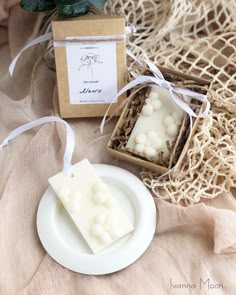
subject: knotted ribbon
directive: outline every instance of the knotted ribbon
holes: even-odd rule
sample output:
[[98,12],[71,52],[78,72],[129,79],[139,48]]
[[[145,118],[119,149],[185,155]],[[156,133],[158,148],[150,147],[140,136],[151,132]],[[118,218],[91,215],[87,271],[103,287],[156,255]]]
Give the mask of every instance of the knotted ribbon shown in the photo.
[[[207,95],[200,94],[200,93],[189,90],[189,89],[177,87],[175,84],[166,80],[160,70],[152,63],[148,61],[144,61],[148,66],[153,75],[154,76],[142,75],[135,75],[135,79],[129,83],[117,93],[117,94],[113,99],[106,112],[101,123],[100,128],[101,133],[103,133],[104,126],[106,121],[106,118],[111,107],[121,95],[138,85],[153,84],[161,87],[168,90],[173,101],[185,112],[189,115],[190,119],[190,127],[192,130],[192,117],[198,117],[202,118],[207,117],[210,109],[210,103],[208,99],[207,100]],[[194,98],[199,101],[206,104],[205,109],[197,114],[194,111],[188,103],[188,102],[184,100],[184,96],[187,97]],[[134,58],[132,53],[126,52],[133,58]],[[141,63],[139,60],[138,62],[140,65]],[[136,62],[138,60],[135,58]]]
[[69,176],[73,175],[73,167],[71,163],[72,159],[72,157],[75,145],[75,137],[73,129],[70,126],[67,122],[57,117],[51,116],[47,117],[43,117],[34,121],[30,122],[15,129],[10,133],[2,143],[0,146],[0,150],[9,144],[9,142],[21,134],[33,128],[48,122],[58,122],[64,124],[66,128],[67,134],[66,147],[65,149],[63,161],[64,161],[64,166],[63,171]]

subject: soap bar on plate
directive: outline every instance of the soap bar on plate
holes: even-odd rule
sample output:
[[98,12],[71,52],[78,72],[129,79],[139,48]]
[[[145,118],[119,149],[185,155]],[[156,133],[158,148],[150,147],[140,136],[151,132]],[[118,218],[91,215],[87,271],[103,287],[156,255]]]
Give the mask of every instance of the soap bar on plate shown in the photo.
[[60,173],[50,178],[49,182],[55,192],[59,198],[92,251],[95,254],[102,250],[130,232],[134,229],[133,226],[126,215],[117,203],[117,202],[111,194],[104,182],[100,179],[87,159],[84,160],[74,165],[74,173],[72,177],[68,176],[63,172]]
[[169,153],[166,142],[168,141],[171,143],[175,140],[178,134],[179,128],[182,122],[184,112],[173,100],[170,95],[169,91],[158,86],[153,86],[150,93],[148,98],[146,99],[140,115],[132,131],[128,141],[126,147],[134,151],[134,152],[155,160],[159,159],[158,158],[158,152],[162,151],[164,154],[164,156],[168,156]]

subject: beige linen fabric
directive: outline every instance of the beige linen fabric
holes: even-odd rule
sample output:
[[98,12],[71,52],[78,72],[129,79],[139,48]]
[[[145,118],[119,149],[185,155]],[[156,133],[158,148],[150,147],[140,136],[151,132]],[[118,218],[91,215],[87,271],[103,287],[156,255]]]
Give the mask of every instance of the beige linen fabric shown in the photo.
[[[48,186],[47,178],[61,170],[65,141],[65,131],[62,125],[51,123],[27,132],[13,141],[0,152],[0,295],[18,294],[23,295],[95,295],[125,295],[206,294],[214,295],[229,294],[236,294],[236,203],[233,193],[223,194],[214,199],[185,208],[156,199],[158,215],[156,234],[149,248],[139,260],[124,270],[110,275],[102,276],[86,276],[71,272],[58,264],[46,254],[38,238],[36,228],[36,211],[42,195]],[[0,141],[13,129],[31,120],[47,115],[57,115],[55,73],[49,70],[43,62],[38,62],[36,68],[34,65],[38,56],[38,49],[32,49],[25,53],[18,64],[13,79],[7,73],[7,67],[11,59],[24,44],[36,35],[42,16],[25,13],[15,4],[19,1],[1,1],[0,6],[0,114]],[[136,168],[126,163],[111,158],[106,154],[105,146],[114,126],[115,122],[110,123],[106,128],[106,133],[102,136],[95,132],[101,119],[68,120],[76,134],[76,147],[73,160],[74,163],[86,157],[93,163],[109,163],[121,166],[137,174]],[[204,282],[209,279],[210,287],[200,283],[201,278]],[[31,82],[33,67],[35,80]]]

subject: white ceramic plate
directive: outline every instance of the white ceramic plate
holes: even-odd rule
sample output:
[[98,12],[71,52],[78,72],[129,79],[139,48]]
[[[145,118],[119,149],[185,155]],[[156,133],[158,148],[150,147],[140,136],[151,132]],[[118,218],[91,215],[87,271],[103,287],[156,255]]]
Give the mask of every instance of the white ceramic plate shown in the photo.
[[60,202],[53,190],[50,186],[44,194],[39,205],[37,216],[37,226],[39,237],[45,249],[52,258],[65,267],[76,272],[85,274],[98,275],[111,273],[122,269],[130,265],[142,255],[152,241],[156,225],[156,210],[154,201],[151,194],[140,180],[136,176],[125,170],[114,166],[97,164],[94,167],[97,173],[108,186],[112,193],[129,217],[135,228],[135,230],[110,246],[105,250],[97,255],[92,254],[89,248],[78,230]]

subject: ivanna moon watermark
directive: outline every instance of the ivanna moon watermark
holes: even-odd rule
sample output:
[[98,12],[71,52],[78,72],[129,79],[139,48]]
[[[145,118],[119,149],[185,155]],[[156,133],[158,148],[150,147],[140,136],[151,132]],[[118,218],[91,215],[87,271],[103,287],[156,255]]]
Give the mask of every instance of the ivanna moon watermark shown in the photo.
[[213,281],[208,278],[200,278],[198,282],[190,283],[183,283],[175,282],[171,277],[170,282],[170,289],[174,290],[174,289],[178,290],[179,289],[200,289],[210,290],[223,289],[224,287],[222,283],[217,283]]

